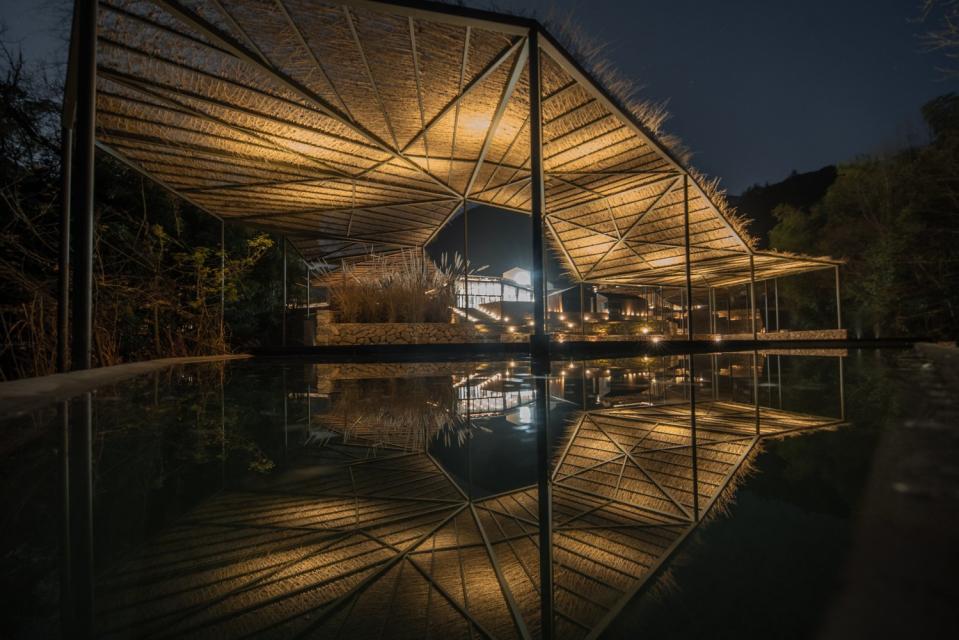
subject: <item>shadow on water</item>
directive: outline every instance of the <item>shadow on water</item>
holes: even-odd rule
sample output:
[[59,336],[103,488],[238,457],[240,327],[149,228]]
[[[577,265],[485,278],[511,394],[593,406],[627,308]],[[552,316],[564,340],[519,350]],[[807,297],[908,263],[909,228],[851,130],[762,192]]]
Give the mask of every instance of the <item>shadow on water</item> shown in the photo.
[[882,416],[897,399],[897,388],[887,381],[896,354],[751,352],[554,361],[548,375],[533,375],[527,360],[474,363],[368,363],[238,362],[184,366],[126,381],[58,406],[6,420],[3,544],[4,637],[57,636],[61,618],[73,633],[107,637],[262,636],[435,637],[617,637],[646,632],[681,637],[728,635],[809,637],[834,590]]

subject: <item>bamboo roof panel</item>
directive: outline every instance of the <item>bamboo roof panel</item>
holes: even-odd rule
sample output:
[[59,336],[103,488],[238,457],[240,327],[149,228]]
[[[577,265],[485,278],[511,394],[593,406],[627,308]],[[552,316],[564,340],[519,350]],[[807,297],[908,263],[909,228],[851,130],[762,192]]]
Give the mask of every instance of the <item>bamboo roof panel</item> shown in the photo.
[[[567,270],[577,279],[672,283],[684,275],[685,215],[689,216],[689,251],[699,283],[742,281],[753,255],[756,277],[777,276],[834,266],[835,262],[789,256],[762,257],[715,185],[686,165],[674,140],[660,132],[663,111],[618,95],[619,84],[601,65],[592,74],[534,21],[436,4],[418,7],[368,0],[103,0],[98,36],[98,141],[102,148],[219,217],[288,234],[305,257],[360,255],[371,247],[421,246],[433,238],[465,199],[523,213],[531,207],[529,57],[536,54],[541,62],[542,138],[547,234]],[[530,51],[529,28],[542,32],[540,50]]]

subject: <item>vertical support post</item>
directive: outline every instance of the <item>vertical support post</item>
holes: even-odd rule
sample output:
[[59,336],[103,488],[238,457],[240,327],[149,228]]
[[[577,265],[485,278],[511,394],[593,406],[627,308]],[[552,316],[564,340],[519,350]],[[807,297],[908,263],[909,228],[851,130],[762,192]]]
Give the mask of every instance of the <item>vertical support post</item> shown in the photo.
[[711,287],[707,286],[707,302],[706,306],[707,310],[707,318],[706,329],[707,333],[712,334],[712,291]]
[[752,338],[755,342],[757,338],[756,309],[755,290],[755,275],[754,258],[751,253],[749,258],[750,268],[750,285],[749,289],[750,307],[750,315]]
[[73,344],[72,352],[73,370],[89,369],[92,364],[93,326],[93,259],[95,224],[94,220],[96,85],[97,0],[78,0],[77,10],[78,20],[75,35],[77,39],[76,81],[76,130],[75,179],[71,178],[71,213],[76,216],[78,233],[74,235],[74,256],[76,264],[74,273]]
[[779,306],[778,283],[778,277],[774,281],[774,300],[775,322],[775,326],[777,334],[780,330],[780,319]]
[[534,325],[531,340],[531,347],[534,357],[538,355],[548,357],[549,341],[546,324],[546,286],[544,268],[544,231],[545,195],[542,150],[542,97],[539,37],[538,28],[532,28],[529,37],[530,131],[531,191],[532,261],[533,315]]
[[57,328],[57,371],[63,373],[69,370],[69,321],[70,255],[71,194],[73,147],[73,128],[64,126],[61,130],[61,206],[58,287]]
[[768,333],[770,326],[769,294],[768,289],[768,280],[763,280],[764,288],[764,333]]
[[221,259],[220,272],[220,308],[219,331],[222,348],[226,351],[225,338],[225,282],[226,278],[225,239],[225,221],[221,218],[220,233],[220,255]]
[[686,282],[686,320],[687,340],[693,341],[694,331],[692,317],[692,289],[690,253],[690,232],[689,209],[689,196],[688,192],[689,184],[689,175],[684,173],[683,181],[684,221],[685,274]]
[[463,240],[464,262],[464,309],[466,321],[470,320],[469,272],[470,265],[469,258],[469,244],[468,221],[468,203],[464,197],[462,204],[463,208],[464,233]]
[[505,322],[504,318],[506,317],[505,312],[505,285],[503,280],[501,276],[500,281],[500,310],[499,308],[500,316],[500,320]]
[[311,274],[309,265],[307,261],[303,260],[305,275],[306,303],[306,309],[305,313],[308,320],[310,316],[310,303],[311,305],[310,296],[311,298],[310,283],[311,285],[310,278]]
[[282,244],[282,294],[281,335],[281,346],[287,346],[287,316],[288,298],[287,275],[288,251],[288,243],[285,235]]
[[663,336],[667,335],[666,334],[665,301],[663,294],[663,288],[660,284],[659,289],[659,297],[660,319],[660,331]]
[[585,294],[584,290],[585,284],[582,282],[580,282],[579,287],[579,295],[580,317],[580,333],[585,336]]
[[841,295],[839,266],[837,264],[834,269],[835,273],[835,289],[836,305],[837,329],[842,329]]

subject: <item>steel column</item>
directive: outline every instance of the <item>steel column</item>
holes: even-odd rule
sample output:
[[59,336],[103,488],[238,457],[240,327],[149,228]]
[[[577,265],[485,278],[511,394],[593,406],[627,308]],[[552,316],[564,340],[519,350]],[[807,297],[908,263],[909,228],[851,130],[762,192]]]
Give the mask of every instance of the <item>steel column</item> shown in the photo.
[[692,285],[690,256],[689,201],[689,175],[684,173],[683,182],[684,222],[685,275],[686,277],[686,320],[687,340],[693,341],[692,302]]
[[696,380],[695,373],[694,354],[688,354],[689,388],[690,419],[691,437],[692,486],[694,522],[698,522],[700,513],[699,506],[698,483],[697,440],[696,409]]
[[464,264],[464,304],[465,318],[468,323],[470,319],[469,275],[469,244],[468,221],[468,203],[465,198],[462,203],[463,209],[464,233],[463,238]]
[[283,347],[287,346],[287,313],[288,297],[287,280],[288,242],[285,235],[282,242],[282,287],[281,344]]
[[584,283],[581,282],[579,286],[580,308],[580,331],[581,335],[585,335],[585,304]]
[[752,337],[754,341],[757,339],[756,312],[755,287],[755,274],[754,259],[753,255],[750,255],[750,284],[749,288],[751,324]]
[[548,356],[549,342],[546,324],[546,316],[544,234],[545,195],[542,150],[542,103],[540,36],[537,28],[532,28],[529,33],[530,131],[531,189],[532,264],[533,311],[534,329],[531,339],[533,355]]
[[225,222],[221,218],[220,233],[220,254],[221,259],[220,270],[220,308],[219,331],[221,343],[221,348],[226,349],[225,338],[225,282],[226,278],[225,241]]
[[89,369],[92,363],[93,329],[93,260],[95,224],[94,218],[96,87],[97,0],[78,0],[76,9],[78,17],[77,29],[74,35],[77,39],[76,81],[77,91],[76,114],[76,153],[72,169],[76,170],[76,179],[71,179],[71,212],[76,215],[77,233],[73,235],[75,264],[74,284],[72,368],[76,370]]
[[72,161],[73,147],[73,128],[63,127],[61,131],[61,206],[58,287],[57,332],[57,371],[62,373],[69,370],[69,304],[70,282],[70,245]]
[[774,281],[774,299],[775,321],[776,332],[778,333],[780,330],[780,319],[779,306],[778,283],[778,277]]
[[764,333],[768,333],[770,326],[769,303],[768,280],[763,280],[764,288]]
[[305,272],[306,302],[306,306],[305,315],[308,320],[310,317],[310,268],[306,260],[303,260],[303,263]]
[[842,329],[841,297],[840,280],[839,266],[838,265],[834,267],[835,275],[835,289],[836,305],[837,329]]

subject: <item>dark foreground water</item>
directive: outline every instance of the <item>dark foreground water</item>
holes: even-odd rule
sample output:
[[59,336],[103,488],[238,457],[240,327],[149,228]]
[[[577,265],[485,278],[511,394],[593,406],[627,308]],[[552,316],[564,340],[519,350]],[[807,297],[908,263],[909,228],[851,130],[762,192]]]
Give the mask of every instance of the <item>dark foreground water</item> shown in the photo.
[[338,364],[254,360],[185,366],[139,377],[34,413],[0,420],[3,431],[0,637],[46,637],[89,630],[99,637],[465,637],[705,637],[814,638],[838,588],[871,457],[884,420],[908,410],[901,372],[910,365],[906,351],[713,354],[555,362],[549,378],[532,376],[527,362]]

